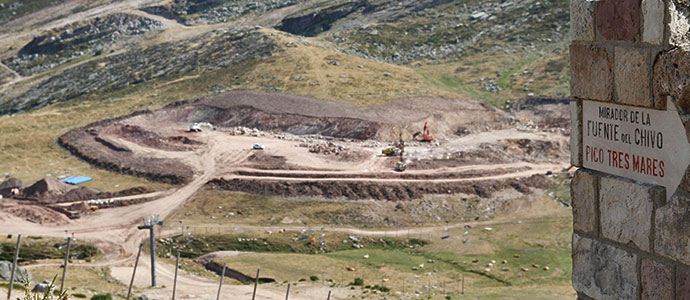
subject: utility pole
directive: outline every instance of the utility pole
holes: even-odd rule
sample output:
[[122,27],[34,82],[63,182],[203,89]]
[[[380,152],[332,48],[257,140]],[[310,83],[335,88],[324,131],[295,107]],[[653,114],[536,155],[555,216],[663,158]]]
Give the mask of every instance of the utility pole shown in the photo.
[[[19,234],[18,237],[16,245],[14,258],[11,270],[10,276],[9,289],[7,297],[7,300],[10,300],[13,289],[14,282],[16,269],[17,266],[21,243],[21,234]],[[28,280],[28,278],[27,278],[23,280]]]
[[143,247],[143,243],[142,242],[139,246],[138,251],[135,262],[134,266],[131,280],[129,286],[127,295],[126,300],[130,300],[134,279],[136,274],[136,270],[138,265],[140,255]]
[[159,215],[152,215],[154,216],[144,217],[144,224],[137,227],[141,230],[148,229],[150,234],[150,245],[151,267],[151,282],[152,287],[156,287],[155,272],[155,229],[155,225],[162,226],[164,222],[159,220]]
[[61,294],[64,290],[64,285],[66,276],[67,268],[69,262],[69,258],[71,246],[71,242],[73,239],[74,234],[72,234],[72,237],[68,237],[67,240],[66,249],[66,253],[63,267],[63,271],[60,288],[60,292]]

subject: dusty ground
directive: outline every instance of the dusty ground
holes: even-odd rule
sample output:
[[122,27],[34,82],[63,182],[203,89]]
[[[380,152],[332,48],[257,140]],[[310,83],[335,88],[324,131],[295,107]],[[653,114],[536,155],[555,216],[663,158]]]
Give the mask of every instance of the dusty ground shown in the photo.
[[[406,99],[383,105],[364,107],[292,96],[247,92],[232,92],[190,103],[180,103],[155,112],[142,111],[125,117],[105,121],[70,131],[59,139],[60,144],[77,156],[107,169],[173,183],[187,183],[195,176],[208,172],[198,159],[197,151],[217,149],[209,154],[221,163],[211,176],[228,181],[237,180],[332,182],[375,182],[383,185],[393,183],[423,183],[429,185],[475,181],[479,179],[497,180],[526,177],[562,169],[567,150],[567,132],[561,132],[566,122],[533,118],[536,122],[520,122],[520,117],[473,101],[455,101],[440,99]],[[397,157],[382,157],[381,150],[400,137],[406,140],[405,159],[412,170],[398,175],[393,170]],[[429,120],[438,142],[430,143],[415,142],[411,136]],[[218,130],[199,133],[188,132],[187,128],[194,122],[212,122]],[[256,143],[264,145],[266,150],[253,152],[250,147]],[[223,163],[228,159],[237,160],[234,164]],[[564,110],[561,104],[555,111]]]
[[[438,99],[403,100],[385,105],[363,108],[297,97],[239,92],[228,94],[191,103],[174,105],[159,111],[138,113],[122,118],[100,122],[69,132],[59,142],[73,153],[99,166],[122,172],[147,176],[153,179],[181,184],[178,188],[159,194],[157,199],[137,205],[100,210],[77,220],[67,220],[47,225],[32,223],[7,211],[0,211],[1,232],[61,237],[66,230],[95,243],[104,251],[104,258],[93,266],[109,266],[114,277],[124,282],[128,280],[138,244],[146,235],[135,227],[146,216],[158,214],[163,220],[210,181],[223,182],[226,189],[256,183],[264,188],[252,192],[268,194],[281,192],[280,186],[313,186],[314,195],[329,197],[357,196],[386,200],[403,200],[429,194],[458,193],[452,186],[469,186],[478,194],[488,197],[494,192],[509,189],[525,193],[546,183],[546,172],[559,172],[566,166],[567,132],[560,130],[565,124],[537,119],[531,123],[517,115],[473,102],[460,102]],[[183,298],[210,298],[215,296],[216,283],[184,272],[177,283]],[[396,159],[381,156],[381,149],[397,139],[400,132],[407,141],[405,160],[410,164],[410,170],[403,173],[395,172],[392,167]],[[163,298],[169,295],[173,274],[171,265],[160,263],[159,272],[160,284],[167,288],[145,290],[150,296]],[[410,137],[428,119],[439,142],[429,144],[411,141]],[[187,130],[190,123],[209,120],[218,126],[217,130],[192,133]],[[282,287],[272,286],[260,290],[260,299],[283,299]],[[251,293],[251,286],[233,286],[223,289],[228,296],[245,297]],[[322,291],[301,293],[293,299],[323,299]],[[142,289],[147,283],[146,272],[138,272],[135,284]],[[558,112],[567,110],[566,104],[547,108]],[[146,271],[149,259],[143,256],[139,265]],[[254,143],[264,144],[265,150],[251,150]],[[313,151],[315,145],[323,145],[327,152]],[[366,193],[353,192],[358,186],[367,189]],[[418,109],[419,101],[429,104]],[[299,188],[294,195],[305,194]]]

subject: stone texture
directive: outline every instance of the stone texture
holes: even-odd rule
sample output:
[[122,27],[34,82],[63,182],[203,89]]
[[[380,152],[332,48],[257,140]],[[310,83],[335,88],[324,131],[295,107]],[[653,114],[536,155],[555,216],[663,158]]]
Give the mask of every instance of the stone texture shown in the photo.
[[662,0],[642,0],[643,25],[643,42],[658,45],[662,45],[664,38],[664,21],[665,7]]
[[648,53],[646,49],[615,47],[615,78],[616,102],[629,105],[648,107],[652,106],[650,84],[651,68],[648,62]]
[[570,101],[570,119],[571,123],[570,144],[570,160],[572,166],[582,167],[581,144],[581,135],[582,131],[581,120],[582,111],[581,104],[577,101]]
[[690,300],[690,271],[684,269],[678,268],[676,278],[676,300]]
[[638,300],[640,287],[638,280],[638,270],[636,266],[637,258],[635,254],[602,243],[598,241],[573,234],[573,286],[575,290],[597,300]]
[[[685,173],[683,179],[682,179],[678,189],[690,193],[690,167],[687,167]],[[685,121],[684,124],[686,132],[686,136],[687,136],[689,141],[690,141],[690,136],[688,136],[689,133],[690,135],[690,121]]]
[[655,251],[656,253],[686,264],[690,264],[690,203],[687,199],[688,195],[682,192],[675,194],[665,206],[657,208],[655,219]]
[[595,41],[594,20],[594,2],[575,0],[570,0],[570,9],[571,39],[574,41]]
[[638,184],[626,180],[610,177],[600,177],[599,204],[600,212],[601,232],[603,237],[625,244],[632,242],[636,247],[646,251],[650,250],[650,242],[653,202],[651,190],[654,186]]
[[[32,290],[32,292],[40,293],[44,293],[52,291],[51,290],[51,282],[49,281],[42,281],[41,283],[37,283]],[[54,286],[53,289],[54,291]]]
[[653,74],[654,97],[655,107],[660,108],[665,107],[667,96],[671,96],[677,103],[681,112],[686,114],[690,113],[690,77],[686,76],[690,73],[690,46],[687,46],[663,52],[657,56],[654,66]]
[[[12,262],[6,261],[0,261],[0,280],[9,280],[10,278],[12,267]],[[31,280],[32,277],[31,274],[21,267],[17,267],[15,270],[15,277],[16,282],[23,283],[25,279]]]
[[597,2],[597,10],[596,14],[597,22],[597,30],[606,40],[612,40],[635,41],[639,34],[640,30],[640,0],[602,0]]
[[608,101],[612,100],[613,82],[613,52],[611,48],[593,45],[588,45],[574,44],[570,46],[571,72],[571,95],[578,98],[595,100]]
[[673,274],[673,268],[648,258],[646,258],[641,260],[640,272],[641,276],[641,300],[673,300],[673,288],[672,284]]
[[592,234],[595,234],[597,230],[597,203],[596,186],[597,176],[593,175],[592,172],[584,169],[580,169],[576,171],[571,183],[571,195],[573,210],[573,222],[574,230]]
[[690,42],[690,37],[688,34],[690,27],[689,16],[690,18],[690,8],[687,0],[673,0],[669,2],[669,13],[670,19],[668,23],[669,37],[669,44],[673,46],[679,46]]

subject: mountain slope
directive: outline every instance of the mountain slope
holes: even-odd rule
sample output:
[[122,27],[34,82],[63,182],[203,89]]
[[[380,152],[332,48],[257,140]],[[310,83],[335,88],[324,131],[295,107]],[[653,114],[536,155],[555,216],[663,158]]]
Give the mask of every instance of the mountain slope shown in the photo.
[[[565,31],[568,26],[567,1],[505,1],[495,0],[433,1],[383,1],[268,0],[245,2],[200,0],[52,1],[30,0],[21,2],[35,7],[0,28],[0,144],[0,170],[29,180],[70,170],[89,170],[88,165],[65,155],[54,143],[55,137],[74,127],[143,109],[156,109],[175,101],[204,97],[230,90],[245,89],[293,94],[350,103],[361,106],[389,102],[399,98],[434,97],[483,100],[497,106],[532,95],[568,96],[567,53]],[[196,4],[194,14],[181,14],[182,10],[170,10],[169,15],[149,8],[159,6],[171,8]],[[108,173],[101,175],[121,182],[131,182],[131,178]],[[305,24],[301,32],[291,24]],[[18,1],[0,0],[4,4]]]

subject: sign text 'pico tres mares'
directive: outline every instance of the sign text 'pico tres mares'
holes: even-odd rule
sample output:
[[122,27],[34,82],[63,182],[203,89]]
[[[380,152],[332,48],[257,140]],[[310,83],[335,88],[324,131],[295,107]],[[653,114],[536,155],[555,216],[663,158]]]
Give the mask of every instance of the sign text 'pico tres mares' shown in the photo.
[[677,188],[690,161],[690,146],[687,141],[683,125],[673,103],[669,101],[667,111],[618,105],[592,101],[583,101],[582,139],[582,149],[583,167],[647,183],[662,185],[667,188],[667,198],[670,198]]

